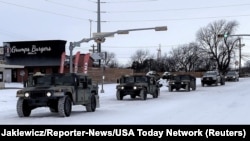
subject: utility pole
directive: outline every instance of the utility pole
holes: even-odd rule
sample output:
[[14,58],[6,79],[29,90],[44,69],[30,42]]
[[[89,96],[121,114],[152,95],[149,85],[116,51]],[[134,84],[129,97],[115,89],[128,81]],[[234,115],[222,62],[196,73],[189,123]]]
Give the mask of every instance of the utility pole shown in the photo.
[[94,20],[89,19],[90,25],[90,37],[91,39],[92,29],[92,21]]
[[[100,7],[100,0],[98,0],[97,7],[97,33],[100,33],[101,31],[101,17],[100,12],[101,14]],[[99,41],[97,44],[97,49],[98,53],[101,53],[101,44]],[[99,60],[99,67],[101,67],[101,60]]]
[[242,56],[241,51],[242,47],[246,45],[245,44],[241,44],[241,38],[239,36],[239,75],[241,75],[241,60]]
[[241,38],[239,36],[239,76],[241,73]]
[[95,48],[96,46],[94,44],[90,47],[92,47],[92,51],[91,49],[92,53],[96,53],[97,50]]
[[157,49],[157,59],[158,61],[161,57],[161,44],[159,44],[159,49]]

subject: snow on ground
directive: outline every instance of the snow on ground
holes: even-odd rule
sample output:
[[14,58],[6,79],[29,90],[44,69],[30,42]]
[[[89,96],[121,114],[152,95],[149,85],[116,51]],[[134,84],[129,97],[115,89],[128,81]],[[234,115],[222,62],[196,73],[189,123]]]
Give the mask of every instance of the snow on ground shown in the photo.
[[138,98],[132,99],[128,96],[124,97],[124,100],[120,101],[116,100],[116,90],[115,88],[116,84],[104,84],[104,93],[99,93],[100,97],[100,108],[97,108],[95,112],[86,112],[85,107],[83,106],[73,106],[72,112],[70,117],[61,117],[54,113],[50,113],[49,108],[38,108],[33,110],[30,117],[20,118],[16,112],[16,105],[17,99],[15,96],[18,87],[22,88],[22,83],[5,83],[6,88],[13,88],[11,89],[0,89],[0,113],[1,111],[0,120],[0,124],[71,124],[84,125],[88,124],[92,125],[97,124],[111,125],[112,124],[130,124],[128,125],[137,124],[135,125],[143,124],[164,125],[169,124],[173,125],[180,124],[221,124],[250,124],[250,109],[249,111],[250,104],[249,99],[250,101],[250,78],[240,78],[240,82],[228,82],[223,86],[208,86],[202,87],[200,83],[200,78],[197,78],[197,90],[188,92],[183,91],[175,92],[169,92],[167,87],[163,86],[161,89],[160,96],[154,99],[149,94],[147,100],[143,101]]

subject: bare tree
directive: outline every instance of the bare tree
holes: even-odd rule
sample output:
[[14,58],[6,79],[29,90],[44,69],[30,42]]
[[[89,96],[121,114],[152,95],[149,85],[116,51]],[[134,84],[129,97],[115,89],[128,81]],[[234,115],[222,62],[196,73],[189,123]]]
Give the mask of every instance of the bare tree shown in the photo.
[[119,66],[119,64],[117,60],[113,60],[109,63],[109,67],[112,68],[118,68]]
[[136,72],[145,71],[145,70],[147,66],[144,65],[146,65],[145,62],[150,56],[149,51],[147,50],[137,50],[131,57],[132,66],[131,66]]
[[172,67],[172,70],[179,71],[183,68],[183,66],[182,62],[184,58],[184,56],[183,56],[181,47],[177,47],[177,48],[172,49],[172,51],[170,51],[170,54],[173,61],[172,63],[174,63]]
[[175,60],[175,69],[179,71],[186,71],[186,72],[190,71],[194,71],[196,70],[198,65],[196,64],[200,62],[199,57],[199,49],[197,44],[195,43],[191,43],[189,44],[184,45],[177,47],[179,48],[173,49],[170,53],[172,56],[173,60]]
[[246,67],[250,67],[250,60],[248,61],[246,61],[245,65]]
[[106,52],[105,65],[109,67],[113,67],[114,69],[114,67],[118,67],[118,62],[116,58],[115,53],[111,52]]
[[131,58],[132,62],[138,62],[139,64],[143,64],[144,61],[150,57],[149,51],[147,50],[138,50],[135,52],[136,53],[132,55]]
[[225,38],[224,40],[219,38],[218,37],[219,34],[225,34],[225,33],[229,34],[233,34],[235,31],[238,25],[239,24],[235,21],[226,22],[225,20],[220,20],[209,24],[205,27],[198,30],[197,35],[197,40],[199,43],[201,48],[205,53],[210,54],[211,59],[214,60],[217,69],[223,73],[225,73],[229,67],[234,48],[236,50],[235,39],[231,38],[229,39]]

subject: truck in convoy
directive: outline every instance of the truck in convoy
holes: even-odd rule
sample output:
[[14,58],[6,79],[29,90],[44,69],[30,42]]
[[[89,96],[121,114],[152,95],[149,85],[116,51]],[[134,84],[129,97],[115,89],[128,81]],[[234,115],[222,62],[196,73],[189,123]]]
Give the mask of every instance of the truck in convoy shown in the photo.
[[50,110],[50,112],[57,113],[62,117],[66,117],[70,116],[72,109],[72,105],[81,105],[85,106],[87,112],[95,112],[96,108],[100,107],[99,102],[98,88],[98,84],[92,84],[92,79],[88,75],[81,73],[60,73],[56,74],[37,74],[30,76],[24,85],[24,88],[17,91],[16,96],[18,98],[16,107],[17,113],[19,117],[27,117],[31,115],[31,111],[36,108],[41,107],[48,107]]

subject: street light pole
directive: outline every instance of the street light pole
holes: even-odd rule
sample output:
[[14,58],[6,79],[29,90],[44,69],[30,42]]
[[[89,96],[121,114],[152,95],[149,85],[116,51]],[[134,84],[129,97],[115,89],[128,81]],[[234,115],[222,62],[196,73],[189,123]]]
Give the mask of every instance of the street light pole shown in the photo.
[[167,30],[167,26],[157,26],[159,27],[144,28],[130,29],[122,30],[118,30],[114,32],[102,33],[97,33],[99,34],[90,38],[83,38],[82,40],[75,42],[70,42],[69,46],[70,54],[70,73],[73,73],[73,49],[76,47],[80,47],[80,44],[84,42],[90,42],[88,41],[94,40],[95,42],[100,43],[105,41],[105,37],[115,36],[113,35],[116,34],[127,34],[131,31],[149,30],[155,29],[153,30],[157,31],[165,31]]
[[242,38],[238,37],[239,43],[239,77],[241,73],[241,39]]

